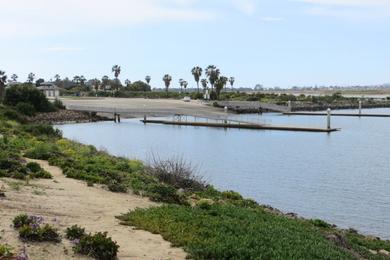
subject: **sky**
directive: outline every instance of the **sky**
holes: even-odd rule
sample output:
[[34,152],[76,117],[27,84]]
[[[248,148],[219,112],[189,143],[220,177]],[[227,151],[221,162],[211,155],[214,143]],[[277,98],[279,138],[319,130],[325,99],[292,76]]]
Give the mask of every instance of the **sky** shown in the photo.
[[101,0],[0,0],[0,70],[5,70],[9,76],[14,73],[19,76],[19,81],[26,81],[28,73],[33,72],[39,77],[49,80],[56,74],[71,78],[75,75],[83,75],[87,78],[100,78],[105,75],[112,77],[111,67],[116,64],[122,67],[121,80],[143,80],[147,74],[152,77],[151,87],[163,87],[163,74],[171,74],[175,85],[181,77],[188,81],[191,88],[196,85],[190,72],[192,67],[197,66],[204,68],[211,64],[219,67],[223,75],[236,78],[236,87],[254,87],[257,83],[268,87],[369,85],[390,83],[390,0]]

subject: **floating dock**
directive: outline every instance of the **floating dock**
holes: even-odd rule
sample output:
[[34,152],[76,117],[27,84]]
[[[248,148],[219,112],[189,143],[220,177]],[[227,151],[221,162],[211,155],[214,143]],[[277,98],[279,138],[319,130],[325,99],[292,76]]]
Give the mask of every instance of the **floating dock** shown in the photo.
[[232,123],[228,122],[218,123],[220,122],[198,122],[180,121],[158,120],[153,120],[145,119],[140,121],[146,124],[160,124],[169,125],[188,126],[203,127],[226,128],[242,129],[263,130],[269,130],[290,131],[313,132],[319,132],[328,133],[333,132],[341,130],[340,129],[334,128],[321,128],[309,127],[287,126],[276,126],[263,124],[249,123],[248,122],[238,123],[236,121]]
[[[390,114],[363,114],[355,113],[357,114],[347,113],[332,113],[331,116],[353,117],[390,117]],[[325,112],[285,112],[284,115],[295,116],[301,115],[308,116],[325,116],[329,115]]]

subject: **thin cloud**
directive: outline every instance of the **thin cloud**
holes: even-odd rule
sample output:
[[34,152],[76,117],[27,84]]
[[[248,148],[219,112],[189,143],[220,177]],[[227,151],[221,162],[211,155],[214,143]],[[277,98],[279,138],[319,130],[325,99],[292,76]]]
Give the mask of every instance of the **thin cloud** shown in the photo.
[[390,7],[390,0],[300,0],[298,1],[303,2],[320,5],[335,6],[348,6],[357,7],[361,6],[376,7],[383,7],[385,6]]
[[284,18],[280,17],[261,17],[261,20],[264,22],[279,22],[284,20]]
[[38,36],[53,33],[72,32],[81,29],[98,28],[110,26],[124,26],[154,22],[175,21],[203,21],[211,19],[215,16],[210,11],[196,8],[196,0],[109,0],[68,0],[64,1],[60,0],[0,0],[0,4],[2,12],[0,19],[0,24],[2,24],[2,36],[31,35],[36,35]]
[[80,52],[85,50],[84,48],[70,47],[51,47],[44,49],[44,51],[55,52]]
[[232,0],[233,5],[241,12],[247,15],[253,15],[256,11],[256,6],[255,1],[251,0]]

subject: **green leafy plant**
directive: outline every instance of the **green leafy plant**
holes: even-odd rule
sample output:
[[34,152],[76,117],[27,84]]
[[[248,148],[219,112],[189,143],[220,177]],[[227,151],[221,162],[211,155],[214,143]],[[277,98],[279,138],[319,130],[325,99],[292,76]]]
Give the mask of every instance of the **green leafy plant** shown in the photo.
[[5,260],[12,259],[14,255],[13,252],[13,248],[10,246],[6,244],[4,245],[5,244],[0,244],[0,259]]
[[85,229],[80,227],[76,225],[74,225],[72,226],[67,228],[66,231],[66,238],[71,240],[80,239],[84,236],[86,235]]
[[93,235],[89,234],[82,237],[80,239],[73,248],[74,252],[77,253],[93,257],[99,260],[111,260],[116,259],[119,247],[119,245],[109,237],[108,238],[106,232],[103,233],[99,232]]

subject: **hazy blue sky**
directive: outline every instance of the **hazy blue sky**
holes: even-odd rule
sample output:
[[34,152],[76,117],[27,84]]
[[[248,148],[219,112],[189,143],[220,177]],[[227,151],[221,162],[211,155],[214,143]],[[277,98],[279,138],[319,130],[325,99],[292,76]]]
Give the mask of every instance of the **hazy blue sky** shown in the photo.
[[112,76],[111,65],[118,64],[122,66],[121,79],[141,80],[148,74],[152,76],[152,87],[162,87],[162,76],[166,73],[173,75],[175,85],[180,77],[190,82],[190,86],[194,85],[190,71],[195,64],[204,68],[210,64],[217,65],[225,76],[236,76],[237,86],[253,86],[258,83],[268,86],[321,85],[381,84],[390,81],[390,0],[0,0],[0,68],[9,74],[16,73],[24,82],[29,72],[33,72],[39,77],[50,79],[57,73],[63,76],[83,75],[88,78],[106,75]]

